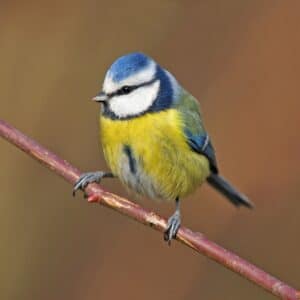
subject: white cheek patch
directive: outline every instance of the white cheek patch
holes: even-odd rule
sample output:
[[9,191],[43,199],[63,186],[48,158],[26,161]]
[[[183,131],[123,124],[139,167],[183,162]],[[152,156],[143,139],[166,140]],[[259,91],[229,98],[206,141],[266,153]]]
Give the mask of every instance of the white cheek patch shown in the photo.
[[114,97],[109,100],[109,107],[112,112],[119,117],[123,118],[125,117],[138,115],[148,110],[154,102],[157,97],[159,91],[160,81],[158,80],[151,84],[152,85],[145,86],[138,88],[127,95],[117,96]]
[[153,79],[156,72],[156,65],[152,60],[147,67],[139,72],[119,82],[115,82],[109,74],[106,75],[103,85],[103,91],[108,94],[114,92],[123,86],[129,86],[138,85],[142,83],[150,81]]

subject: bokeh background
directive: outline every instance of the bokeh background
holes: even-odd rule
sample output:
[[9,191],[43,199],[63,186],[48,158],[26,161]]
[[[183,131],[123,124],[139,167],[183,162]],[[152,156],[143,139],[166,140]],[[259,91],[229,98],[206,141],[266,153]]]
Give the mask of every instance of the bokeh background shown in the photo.
[[[200,231],[210,238],[253,262],[296,287],[300,287],[300,162],[299,103],[300,95],[300,1],[255,0],[202,1],[97,1],[93,0],[27,1],[4,1],[0,3],[0,105],[1,117],[85,171],[107,168],[98,144],[98,106],[88,101],[100,88],[106,68],[120,55],[137,50],[147,53],[176,75],[179,81],[200,100],[207,127],[213,139],[221,171],[256,203],[256,210],[236,209],[210,188],[205,185],[183,203],[183,223],[195,230]],[[96,205],[88,205],[81,195],[72,198],[70,185],[4,141],[0,139],[0,184],[1,190],[0,213],[0,299],[70,299],[75,300],[86,299],[274,299],[264,291],[206,258],[175,242],[169,248],[163,241],[161,235],[110,210]],[[170,215],[174,208],[168,205],[143,200],[141,204],[166,216]],[[106,180],[103,184],[107,189],[124,196],[129,196],[118,182]]]

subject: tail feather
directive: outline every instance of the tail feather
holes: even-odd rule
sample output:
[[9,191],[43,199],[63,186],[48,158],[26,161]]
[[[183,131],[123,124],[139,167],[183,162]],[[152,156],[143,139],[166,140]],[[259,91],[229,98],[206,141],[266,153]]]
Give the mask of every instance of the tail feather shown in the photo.
[[208,183],[216,189],[235,205],[238,206],[243,205],[249,208],[253,208],[254,204],[244,195],[239,192],[228,182],[221,176],[217,174],[213,173],[207,178]]

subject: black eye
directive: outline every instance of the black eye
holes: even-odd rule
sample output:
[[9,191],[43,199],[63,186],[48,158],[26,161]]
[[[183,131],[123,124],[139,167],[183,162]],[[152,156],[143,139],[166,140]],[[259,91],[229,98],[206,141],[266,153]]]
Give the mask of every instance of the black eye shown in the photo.
[[129,86],[123,86],[121,89],[121,93],[124,94],[129,94],[131,92],[132,88]]

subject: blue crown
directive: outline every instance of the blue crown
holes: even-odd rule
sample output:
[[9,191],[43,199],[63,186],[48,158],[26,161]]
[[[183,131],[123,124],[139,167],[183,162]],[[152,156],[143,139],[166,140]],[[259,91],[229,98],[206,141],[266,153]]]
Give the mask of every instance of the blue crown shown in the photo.
[[128,77],[142,70],[147,67],[152,60],[151,58],[141,53],[136,52],[138,53],[131,53],[121,57],[116,60],[111,66],[108,71],[109,75],[115,82],[119,82]]

